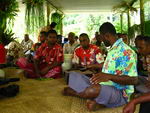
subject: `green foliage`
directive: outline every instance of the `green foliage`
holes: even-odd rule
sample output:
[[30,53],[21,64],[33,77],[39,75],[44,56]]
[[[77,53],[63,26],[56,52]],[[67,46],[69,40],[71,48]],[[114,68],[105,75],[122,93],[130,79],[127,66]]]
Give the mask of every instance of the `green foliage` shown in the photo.
[[[135,38],[135,37],[138,33],[138,35],[142,34],[139,32],[141,32],[140,27],[140,25],[135,25],[137,24],[133,25],[134,26],[130,27],[129,37],[131,38]],[[150,36],[150,20],[148,21],[146,21],[145,24],[145,31],[144,35],[146,35]]]
[[149,35],[150,37],[150,20],[148,21],[146,21],[145,24],[145,35]]
[[54,22],[56,22],[57,23],[56,28],[57,33],[60,34],[61,34],[62,27],[62,23],[63,15],[56,12],[57,13],[53,13],[51,17],[51,21]]
[[15,0],[0,0],[0,28],[6,29],[8,25],[9,27],[10,23],[10,22],[12,23],[14,22],[12,22],[10,21],[14,20],[14,18],[17,14],[18,10],[19,11],[18,7],[19,9],[18,2]]
[[79,14],[73,14],[71,15],[65,15],[65,16],[64,20],[63,25],[66,26],[74,24],[77,24],[77,19],[78,21]]
[[8,45],[9,43],[15,39],[16,38],[13,38],[14,33],[11,32],[13,31],[3,30],[5,29],[0,29],[0,43],[5,44],[3,45]]
[[8,44],[15,39],[13,37],[14,33],[9,29],[12,29],[13,23],[14,20],[16,15],[17,15],[18,10],[19,11],[18,7],[19,9],[18,2],[15,0],[1,0],[0,3],[0,43],[3,43],[4,45],[8,45]]
[[144,4],[145,19],[146,21],[150,20],[150,1]]
[[[114,23],[115,28],[117,32],[117,33],[121,33],[121,26],[120,21],[118,21]],[[122,27],[122,33],[128,34],[127,33],[128,27],[126,22],[125,21]]]
[[103,18],[101,15],[96,16],[98,15],[92,15],[90,14],[87,19],[87,22],[86,27],[88,32],[90,36],[94,34],[95,34],[95,32],[99,31],[99,26],[101,25],[103,21],[102,22]]
[[27,32],[32,34],[38,31],[40,27],[44,26],[45,24],[45,18],[44,14],[45,16],[44,7],[44,1],[46,0],[23,0],[23,3],[27,4],[26,5],[25,21],[26,25],[26,30]]

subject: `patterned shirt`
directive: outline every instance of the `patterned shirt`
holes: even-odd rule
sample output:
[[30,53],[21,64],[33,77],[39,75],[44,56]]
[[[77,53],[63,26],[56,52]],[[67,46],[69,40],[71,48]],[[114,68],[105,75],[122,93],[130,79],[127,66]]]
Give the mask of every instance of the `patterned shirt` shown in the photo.
[[51,65],[55,62],[63,62],[63,52],[62,47],[58,44],[56,44],[52,47],[54,48],[49,48],[47,43],[43,43],[38,49],[36,52],[36,53],[34,57],[35,59],[39,59],[41,62],[42,63],[46,63],[50,65]]
[[104,58],[102,54],[101,55],[101,51],[97,46],[90,44],[90,45],[89,49],[85,50],[80,46],[81,47],[76,48],[74,53],[72,62],[78,64],[80,64],[84,66],[92,64],[100,63],[104,62]]
[[72,45],[69,43],[64,44],[63,48],[64,54],[73,54],[73,53],[75,49],[79,44],[76,42],[75,41]]
[[7,53],[7,55],[13,56],[15,59],[16,60],[19,58],[24,56],[23,49],[23,48],[20,43],[16,41],[11,41],[13,42],[9,43]]
[[[127,45],[122,41],[122,38],[121,38],[116,41],[108,52],[106,60],[105,59],[104,65],[102,71],[102,72],[107,73],[115,75],[113,76],[127,75],[131,77],[136,77],[138,75],[137,72],[137,56],[135,52]],[[124,97],[128,97],[129,100],[130,95],[134,92],[134,88],[133,85],[121,85],[111,81],[107,81],[109,82],[103,82],[99,84],[104,85],[108,85],[116,87],[118,89],[123,91],[123,95]]]
[[24,40],[21,42],[22,48],[23,46],[23,51],[24,53],[31,49],[33,44],[33,41],[29,39],[27,42]]

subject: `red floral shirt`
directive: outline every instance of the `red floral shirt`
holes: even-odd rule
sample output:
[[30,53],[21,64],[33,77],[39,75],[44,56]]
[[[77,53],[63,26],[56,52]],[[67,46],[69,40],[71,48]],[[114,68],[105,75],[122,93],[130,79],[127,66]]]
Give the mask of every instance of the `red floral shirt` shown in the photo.
[[46,63],[50,65],[54,63],[55,62],[63,62],[63,50],[61,46],[57,44],[54,45],[53,48],[49,48],[47,43],[43,43],[36,52],[36,53],[34,57],[35,59],[39,59],[41,63]]
[[89,49],[85,50],[80,46],[81,47],[76,48],[73,56],[73,63],[84,65],[88,65],[97,63],[101,63],[104,62],[104,58],[102,54],[101,55],[101,50],[96,46],[92,44],[91,43]]

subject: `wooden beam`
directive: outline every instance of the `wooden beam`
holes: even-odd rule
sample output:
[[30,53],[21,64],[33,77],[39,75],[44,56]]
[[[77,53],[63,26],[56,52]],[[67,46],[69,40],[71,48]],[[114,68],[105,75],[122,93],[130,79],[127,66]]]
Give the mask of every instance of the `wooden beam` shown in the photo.
[[141,29],[141,35],[144,35],[145,31],[145,25],[144,21],[145,23],[144,10],[144,0],[140,0],[140,15]]

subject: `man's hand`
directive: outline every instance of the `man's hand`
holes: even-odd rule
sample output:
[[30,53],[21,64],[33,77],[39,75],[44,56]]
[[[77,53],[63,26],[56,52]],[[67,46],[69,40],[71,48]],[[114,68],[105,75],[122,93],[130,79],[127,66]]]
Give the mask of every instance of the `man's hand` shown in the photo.
[[103,63],[99,64],[91,64],[87,66],[87,68],[92,69],[98,69],[102,68],[103,64]]
[[48,71],[49,71],[51,67],[49,66],[46,67],[39,72],[43,75],[46,75],[44,74],[48,73]]
[[91,83],[94,84],[99,84],[101,82],[106,82],[110,80],[111,80],[112,75],[107,74],[103,73],[97,73],[99,74],[94,74],[90,80]]
[[136,108],[136,103],[135,105],[134,101],[132,101],[128,103],[123,109],[123,113],[134,113]]

